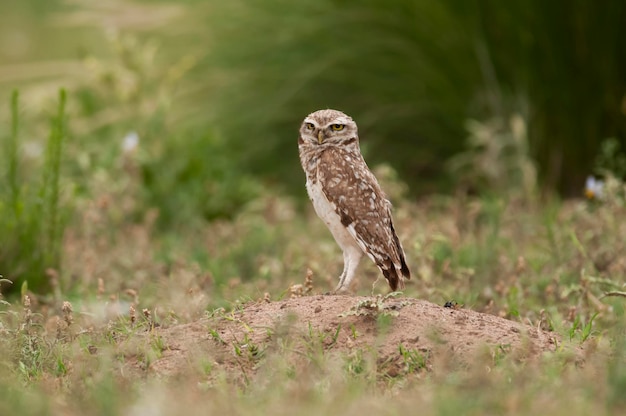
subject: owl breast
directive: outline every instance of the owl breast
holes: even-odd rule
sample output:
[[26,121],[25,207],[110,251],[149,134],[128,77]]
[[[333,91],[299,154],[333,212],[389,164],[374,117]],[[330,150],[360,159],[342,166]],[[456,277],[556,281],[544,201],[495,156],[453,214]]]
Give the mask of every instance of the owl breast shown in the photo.
[[356,241],[350,233],[347,227],[341,223],[341,218],[337,212],[335,204],[329,201],[323,191],[321,184],[319,180],[314,180],[307,175],[306,188],[313,205],[316,213],[328,227],[336,241],[343,251],[354,249],[362,250]]

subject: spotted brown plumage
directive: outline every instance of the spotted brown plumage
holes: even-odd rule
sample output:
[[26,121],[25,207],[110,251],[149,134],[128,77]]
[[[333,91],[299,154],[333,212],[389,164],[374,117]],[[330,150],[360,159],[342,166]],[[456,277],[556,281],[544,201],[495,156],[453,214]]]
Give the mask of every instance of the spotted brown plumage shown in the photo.
[[342,249],[344,258],[344,268],[335,291],[347,291],[354,276],[361,257],[365,254],[377,265],[393,290],[404,287],[404,278],[410,279],[410,274],[403,249],[395,231],[391,214],[391,206],[374,175],[368,168],[360,152],[358,134],[356,123],[344,113],[334,110],[321,110],[308,115],[302,124],[298,143],[301,162],[307,178],[307,190],[316,212],[325,223]]

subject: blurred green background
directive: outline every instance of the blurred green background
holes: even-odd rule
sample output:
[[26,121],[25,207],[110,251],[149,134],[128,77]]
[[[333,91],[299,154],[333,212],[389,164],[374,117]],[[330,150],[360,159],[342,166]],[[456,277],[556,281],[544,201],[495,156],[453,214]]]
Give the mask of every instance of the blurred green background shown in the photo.
[[[2,3],[0,17],[0,125],[3,204],[0,208],[5,234],[35,220],[46,194],[40,184],[53,174],[48,140],[63,122],[64,139],[59,178],[60,200],[66,208],[43,220],[61,227],[71,221],[72,206],[84,198],[115,194],[113,219],[142,221],[151,209],[158,211],[158,227],[173,231],[206,220],[232,218],[243,205],[269,190],[306,202],[296,143],[298,126],[305,115],[320,108],[337,108],[351,115],[359,125],[363,151],[370,166],[387,163],[408,186],[411,199],[431,193],[508,193],[513,191],[581,196],[586,176],[609,169],[622,177],[626,172],[626,11],[625,1],[542,1],[308,0],[150,1],[26,0]],[[24,256],[24,244],[6,238],[0,261]],[[59,114],[58,89],[67,90],[66,105]],[[12,113],[10,96],[16,88],[21,93]],[[23,189],[19,202],[9,189]]]
[[[85,91],[85,83],[94,82],[94,69],[84,62],[95,57],[106,64],[116,57],[111,36],[135,35],[139,44],[118,59],[139,61],[124,63],[140,80],[100,79],[102,83],[119,83],[120,94],[150,101],[154,108],[139,108],[132,102],[131,112],[166,110],[176,131],[185,131],[177,141],[195,140],[188,136],[211,130],[232,159],[225,168],[254,174],[258,178],[296,189],[301,183],[293,138],[304,115],[323,107],[339,108],[352,115],[359,123],[364,149],[369,163],[391,162],[416,195],[426,191],[450,190],[458,179],[445,168],[447,159],[467,148],[465,122],[469,117],[483,120],[520,114],[527,124],[530,153],[539,168],[541,183],[569,195],[579,194],[585,177],[592,172],[594,159],[604,138],[616,137],[623,146],[626,140],[626,4],[622,1],[551,1],[435,1],[299,1],[277,0],[109,2],[102,4],[86,1],[33,0],[3,3],[0,25],[0,81],[5,98],[10,88],[65,86],[83,115],[97,117],[97,128],[120,128],[118,121],[124,119],[127,129],[148,129],[133,123],[127,107]],[[153,61],[145,62],[140,55],[153,45],[159,45]],[[176,88],[159,96],[165,82],[178,75]],[[158,99],[167,100],[167,108],[159,107]],[[140,131],[142,138],[151,139],[149,131]],[[110,117],[101,116],[105,105]],[[101,134],[99,141],[111,138]]]

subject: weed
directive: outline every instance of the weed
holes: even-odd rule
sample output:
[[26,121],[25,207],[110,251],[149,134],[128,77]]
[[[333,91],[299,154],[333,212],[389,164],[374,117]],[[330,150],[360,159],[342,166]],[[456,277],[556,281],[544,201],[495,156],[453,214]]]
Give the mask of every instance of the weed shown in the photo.
[[309,321],[307,333],[303,338],[307,356],[312,361],[316,363],[320,366],[324,363],[324,352],[327,350],[332,348],[337,342],[341,329],[341,325],[337,325],[334,331],[330,330],[326,331],[314,328],[311,322]]
[[422,370],[427,368],[428,354],[427,350],[426,352],[415,349],[406,348],[401,344],[399,344],[398,349],[400,355],[404,366],[404,373],[408,374]]
[[44,162],[41,174],[41,181],[38,188],[31,183],[20,167],[19,144],[20,121],[19,114],[19,93],[14,91],[11,98],[11,133],[8,139],[5,164],[7,168],[6,176],[8,184],[8,191],[4,186],[0,187],[0,193],[6,203],[0,203],[0,267],[9,279],[17,284],[12,287],[20,287],[22,282],[28,281],[31,289],[42,294],[50,290],[51,286],[46,270],[59,270],[61,263],[62,250],[61,245],[69,208],[61,205],[60,194],[62,147],[66,135],[65,126],[66,91],[61,89],[56,114],[50,122],[50,131],[44,154]]
[[393,317],[399,315],[399,309],[400,309],[410,303],[410,302],[406,300],[392,303],[386,303],[390,298],[394,298],[403,293],[401,292],[392,292],[384,296],[379,294],[374,298],[366,299],[360,301],[348,311],[341,314],[342,317],[349,316],[370,316],[372,317],[387,316]]
[[492,352],[492,357],[493,365],[496,366],[500,364],[504,359],[511,351],[512,348],[510,344],[498,344]]
[[516,196],[531,200],[535,192],[537,184],[537,174],[535,165],[530,157],[527,134],[527,121],[519,114],[515,114],[507,120],[496,118],[484,123],[474,120],[466,121],[466,128],[469,133],[466,151],[458,154],[449,160],[448,166],[455,176],[460,178],[460,186],[471,191],[482,191],[495,192],[500,195]]
[[150,335],[151,341],[151,346],[156,355],[157,358],[160,358],[163,351],[167,350],[167,346],[165,343],[164,338],[157,334],[152,334]]
[[587,322],[583,324],[580,315],[577,313],[568,332],[570,341],[574,339],[578,334],[582,345],[592,334],[593,321],[598,315],[598,313],[594,313],[588,320]]
[[594,313],[589,319],[587,323],[583,326],[581,331],[580,340],[581,344],[585,342],[592,334],[592,328],[594,319],[598,316],[598,313]]
[[366,374],[368,369],[368,365],[363,355],[363,350],[358,349],[346,357],[344,364],[344,368],[346,372],[350,375],[354,377],[358,377],[362,376]]
[[359,335],[358,331],[356,329],[355,325],[353,324],[350,326],[350,330],[352,339],[356,340]]
[[251,361],[257,361],[261,359],[264,355],[265,349],[253,342],[248,333],[245,333],[242,342],[236,339],[232,341],[233,349],[235,356],[239,357],[244,358],[244,357]]
[[225,345],[226,343],[222,338],[217,330],[209,328],[209,334],[213,339],[215,341],[221,344]]
[[10,303],[4,300],[2,294],[1,286],[4,284],[6,285],[10,285],[14,283],[11,280],[5,279],[2,278],[2,275],[0,275],[0,305],[9,306],[10,306]]
[[610,174],[617,178],[626,179],[626,153],[620,149],[620,142],[615,138],[607,138],[601,142],[599,151],[595,159],[594,168],[596,173],[604,175]]
[[[314,344],[323,346],[328,336],[326,332],[314,329],[312,323],[308,321],[308,327],[307,325],[308,330],[306,338],[308,342],[313,342]],[[338,334],[340,329],[339,325],[335,333]],[[336,337],[333,337],[333,344],[335,340],[336,342]]]

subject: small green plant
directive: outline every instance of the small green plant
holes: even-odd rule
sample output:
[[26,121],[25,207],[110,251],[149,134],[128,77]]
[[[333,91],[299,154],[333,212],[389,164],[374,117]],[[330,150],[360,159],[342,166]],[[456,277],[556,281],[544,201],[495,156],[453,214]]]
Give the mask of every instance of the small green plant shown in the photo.
[[500,344],[492,351],[492,355],[493,365],[495,366],[499,365],[511,351],[513,347],[509,344]]
[[385,303],[391,298],[395,298],[403,292],[392,292],[384,296],[379,294],[374,298],[368,298],[360,301],[348,311],[340,314],[341,317],[350,316],[368,316],[377,317],[381,315],[384,316],[396,316],[399,314],[399,310],[410,303],[409,301],[402,301],[398,303],[389,304]]
[[615,138],[611,137],[602,141],[599,152],[595,159],[595,163],[594,169],[597,174],[604,175],[609,173],[618,178],[623,180],[626,179],[626,153],[621,149],[619,141]]
[[351,325],[350,329],[351,333],[351,335],[352,339],[356,340],[359,335],[360,335],[356,329],[355,325]]
[[206,315],[209,319],[217,317],[224,317],[222,316],[226,313],[225,308],[221,307],[208,311],[206,311]]
[[527,122],[520,114],[516,114],[505,120],[501,117],[497,117],[485,122],[470,120],[466,121],[466,127],[469,133],[467,140],[467,150],[452,157],[448,162],[448,167],[454,176],[462,181],[459,185],[470,191],[496,191],[500,194],[507,195],[519,194],[525,197],[532,197],[537,184],[537,174],[535,165],[530,157],[527,134]]
[[340,332],[341,326],[342,325],[337,325],[337,327],[335,331],[332,335],[331,342],[329,346],[329,347],[335,345],[337,341]]
[[219,333],[216,329],[209,328],[208,332],[212,339],[220,344],[225,345],[226,343],[222,338]]
[[61,201],[60,172],[63,144],[65,136],[65,118],[66,96],[65,90],[60,90],[57,111],[50,124],[50,131],[44,154],[44,161],[39,186],[33,186],[32,180],[20,170],[19,135],[20,126],[19,113],[19,95],[17,91],[13,92],[11,100],[11,132],[6,142],[6,160],[0,160],[7,169],[0,178],[0,236],[0,268],[8,279],[15,283],[14,288],[21,287],[22,282],[28,281],[30,290],[40,293],[47,293],[55,283],[52,277],[61,266],[61,241],[63,236],[68,208]]
[[162,352],[166,350],[167,346],[162,336],[161,336],[157,334],[151,334],[151,341],[150,343],[155,354],[157,358],[161,358]]
[[10,306],[10,303],[6,301],[2,298],[2,285],[4,284],[10,286],[13,282],[7,279],[3,279],[1,274],[0,277],[0,305],[9,306]]
[[[235,339],[231,342],[233,349],[233,351],[236,357],[245,358],[252,361],[258,361],[264,356],[265,352],[265,348],[263,348],[253,341],[250,337],[249,332],[244,332],[243,340]],[[211,336],[218,342],[222,344],[226,344],[219,335],[214,331],[210,332]]]
[[56,360],[56,368],[54,372],[55,376],[60,377],[62,377],[66,375],[68,370],[65,362],[64,361],[62,356],[58,356]]
[[363,356],[363,352],[361,349],[357,349],[348,356],[346,358],[344,365],[344,367],[347,373],[352,376],[362,376],[367,370],[367,362]]
[[332,348],[337,342],[341,329],[341,325],[338,325],[334,331],[325,331],[314,328],[309,321],[307,333],[303,337],[303,343],[306,349],[306,355],[309,359],[311,361],[321,367],[324,362],[324,354],[326,350]]
[[508,316],[518,318],[520,317],[518,301],[519,291],[518,287],[514,286],[510,288],[507,298],[508,311],[507,312]]
[[583,326],[581,332],[581,343],[585,342],[592,334],[593,321],[598,315],[598,313],[594,313],[590,318],[588,322],[584,325]]
[[585,324],[583,324],[579,314],[576,315],[572,324],[568,332],[570,341],[574,339],[578,333],[579,334],[581,344],[585,342],[592,334],[593,323],[598,314],[599,313],[594,313]]
[[233,346],[234,352],[237,357],[241,357],[243,355],[242,348],[239,342],[232,342]]
[[418,350],[406,348],[400,343],[398,349],[404,365],[404,373],[409,374],[418,371],[427,367],[427,360],[428,354]]
[[341,329],[341,325],[337,325],[337,327],[335,331],[331,333],[315,330],[310,321],[308,324],[308,333],[306,337],[307,341],[315,341],[321,345],[324,345],[330,347],[335,344],[338,338]]
[[580,316],[576,315],[574,320],[569,330],[568,331],[569,339],[571,342],[574,338],[580,326]]
[[626,408],[626,397],[623,392],[626,391],[626,341],[626,328],[622,325],[620,329],[622,332],[621,337],[616,340],[614,344],[611,358],[608,366],[607,383],[609,388],[608,403],[611,406],[615,408]]

